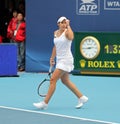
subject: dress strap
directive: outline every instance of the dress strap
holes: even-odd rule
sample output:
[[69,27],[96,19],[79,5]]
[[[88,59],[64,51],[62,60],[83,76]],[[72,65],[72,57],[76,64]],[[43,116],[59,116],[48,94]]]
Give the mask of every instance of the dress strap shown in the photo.
[[[59,31],[60,30],[57,30],[54,35],[54,38],[57,38],[58,37],[57,34]],[[64,31],[59,37],[63,35],[64,35],[67,30],[66,28]]]

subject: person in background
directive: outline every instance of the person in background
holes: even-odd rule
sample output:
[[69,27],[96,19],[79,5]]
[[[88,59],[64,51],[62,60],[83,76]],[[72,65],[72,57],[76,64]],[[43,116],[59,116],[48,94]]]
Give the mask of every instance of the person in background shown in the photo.
[[46,109],[51,98],[56,88],[56,84],[59,79],[61,79],[62,83],[66,86],[75,94],[78,99],[78,103],[76,107],[76,108],[80,108],[82,107],[84,103],[88,101],[88,98],[81,93],[75,85],[75,84],[71,82],[69,76],[69,72],[71,72],[72,71],[74,67],[73,62],[73,56],[71,51],[71,47],[72,41],[74,37],[74,34],[70,25],[70,22],[66,17],[62,16],[64,17],[60,17],[57,22],[58,28],[54,33],[54,44],[50,60],[50,64],[52,67],[55,63],[54,59],[55,59],[56,56],[56,67],[54,71],[50,80],[50,84],[47,95],[43,101],[37,103],[33,103],[33,105],[37,108],[42,109]]
[[7,30],[7,38],[11,39],[10,40],[11,43],[12,41],[12,37],[13,39],[14,32],[16,28],[17,18],[17,10],[14,10],[13,12],[13,16],[9,23]]
[[20,12],[19,11],[17,15],[17,19],[16,23],[15,28],[12,39],[12,42],[17,44],[18,48],[18,70],[20,71],[24,71],[25,69],[25,47],[26,33],[26,24],[24,20],[24,13]]

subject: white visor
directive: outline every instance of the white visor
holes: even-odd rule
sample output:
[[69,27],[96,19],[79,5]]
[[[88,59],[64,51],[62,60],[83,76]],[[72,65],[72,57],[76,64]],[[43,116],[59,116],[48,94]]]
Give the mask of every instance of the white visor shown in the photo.
[[67,18],[63,16],[59,18],[57,22],[57,23],[61,23],[63,20],[67,20]]

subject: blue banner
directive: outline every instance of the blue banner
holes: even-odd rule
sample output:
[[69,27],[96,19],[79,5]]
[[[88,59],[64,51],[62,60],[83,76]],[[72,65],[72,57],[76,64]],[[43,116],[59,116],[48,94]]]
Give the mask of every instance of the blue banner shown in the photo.
[[[48,71],[49,65],[49,59],[51,55],[53,44],[53,33],[57,28],[57,19],[61,16],[65,16],[70,19],[71,25],[72,28],[74,32],[120,32],[120,26],[119,22],[120,14],[119,7],[120,9],[120,0],[68,0],[61,0],[59,1],[55,0],[45,1],[47,0],[42,1],[38,0],[32,1],[34,0],[26,0],[26,12],[27,18],[26,16],[27,27],[27,31],[26,52],[26,71],[30,71],[41,72]],[[74,48],[73,51],[74,53]]]
[[10,44],[12,43],[8,44],[4,43],[6,44],[0,44],[0,76],[16,76],[17,74],[17,46],[14,44]]

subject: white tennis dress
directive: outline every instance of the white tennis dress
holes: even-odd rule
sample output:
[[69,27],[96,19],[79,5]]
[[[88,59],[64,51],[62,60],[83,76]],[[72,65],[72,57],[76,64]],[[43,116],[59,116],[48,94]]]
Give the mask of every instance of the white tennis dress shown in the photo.
[[59,37],[55,37],[54,39],[54,43],[56,48],[56,68],[63,70],[67,72],[71,72],[72,71],[74,67],[73,62],[73,56],[71,51],[71,47],[72,41],[67,39],[65,35],[66,29]]

